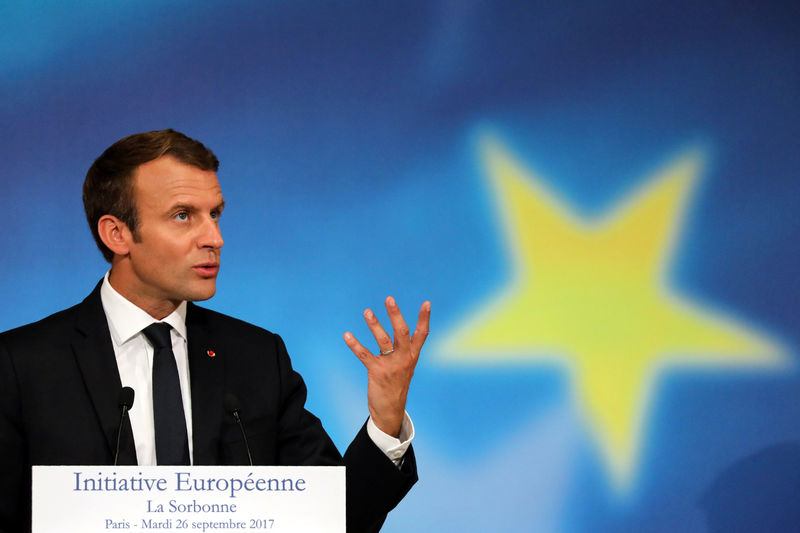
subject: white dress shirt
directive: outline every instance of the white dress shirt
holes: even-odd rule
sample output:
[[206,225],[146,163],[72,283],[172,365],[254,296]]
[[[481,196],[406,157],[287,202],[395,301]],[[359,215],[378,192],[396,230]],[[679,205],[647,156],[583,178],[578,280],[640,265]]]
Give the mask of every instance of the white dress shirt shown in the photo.
[[[118,293],[110,284],[106,273],[101,288],[100,296],[108,324],[122,385],[130,387],[135,391],[134,403],[129,412],[138,465],[156,465],[156,457],[152,391],[152,366],[154,350],[142,332],[144,328],[158,321]],[[167,323],[172,327],[170,334],[178,371],[188,437],[190,462],[193,462],[191,396],[185,319],[186,315],[186,302],[182,302],[175,311],[160,321]],[[402,459],[414,436],[414,427],[409,415],[405,413],[399,440],[383,432],[369,418],[367,425],[367,433],[379,449],[399,467]]]

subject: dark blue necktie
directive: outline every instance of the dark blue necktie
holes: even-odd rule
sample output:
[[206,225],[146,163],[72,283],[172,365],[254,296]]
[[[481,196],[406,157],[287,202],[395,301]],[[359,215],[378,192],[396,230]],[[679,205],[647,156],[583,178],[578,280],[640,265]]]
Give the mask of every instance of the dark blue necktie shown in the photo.
[[189,465],[188,440],[178,372],[170,337],[171,326],[165,323],[153,323],[142,331],[153,346],[154,351],[152,374],[154,423],[157,465]]

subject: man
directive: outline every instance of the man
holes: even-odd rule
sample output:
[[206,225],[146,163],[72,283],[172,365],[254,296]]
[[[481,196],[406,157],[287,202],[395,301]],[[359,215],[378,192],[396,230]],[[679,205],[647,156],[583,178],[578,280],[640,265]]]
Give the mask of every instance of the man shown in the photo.
[[[393,341],[369,309],[363,314],[381,352],[375,356],[348,332],[343,338],[367,369],[369,418],[342,458],[316,418],[304,409],[306,391],[301,377],[293,371],[281,338],[271,332],[193,305],[214,295],[223,242],[218,223],[225,204],[217,178],[218,159],[200,143],[170,129],[129,136],[109,147],[88,170],[83,193],[86,214],[95,240],[112,268],[84,302],[33,324],[0,334],[0,533],[21,532],[30,529],[30,465],[35,464],[110,464],[114,463],[121,386],[129,386],[136,391],[135,403],[121,435],[120,464],[249,464],[249,453],[256,464],[316,465],[347,465],[347,531],[378,531],[388,513],[416,481],[416,466],[410,440],[414,431],[405,412],[406,394],[429,326],[430,302],[423,303],[413,336],[391,296],[385,302],[394,331]],[[237,407],[249,434],[245,443],[230,411]]]

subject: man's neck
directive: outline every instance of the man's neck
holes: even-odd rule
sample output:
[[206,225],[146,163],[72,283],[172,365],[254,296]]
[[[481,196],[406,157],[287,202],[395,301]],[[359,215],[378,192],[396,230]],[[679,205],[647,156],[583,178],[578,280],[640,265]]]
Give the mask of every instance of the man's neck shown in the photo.
[[141,309],[157,320],[161,320],[175,311],[183,301],[166,300],[149,297],[146,287],[136,288],[134,284],[128,282],[129,278],[120,269],[116,269],[112,266],[108,279],[109,283],[114,290],[127,300]]

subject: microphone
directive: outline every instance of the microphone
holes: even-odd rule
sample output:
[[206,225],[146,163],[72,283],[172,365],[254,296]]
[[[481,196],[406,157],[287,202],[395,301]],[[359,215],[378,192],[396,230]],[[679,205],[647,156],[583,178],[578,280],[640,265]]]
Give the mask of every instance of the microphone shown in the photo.
[[118,395],[118,405],[121,409],[121,415],[116,437],[116,446],[114,458],[114,466],[117,466],[118,462],[120,448],[121,436],[124,422],[133,403],[135,394],[133,388],[125,386],[121,388]]
[[243,423],[240,417],[240,404],[238,399],[233,393],[225,393],[223,400],[224,409],[231,414],[238,425],[241,431],[243,437],[246,450],[250,464],[250,466],[253,466],[253,461],[247,437]]

